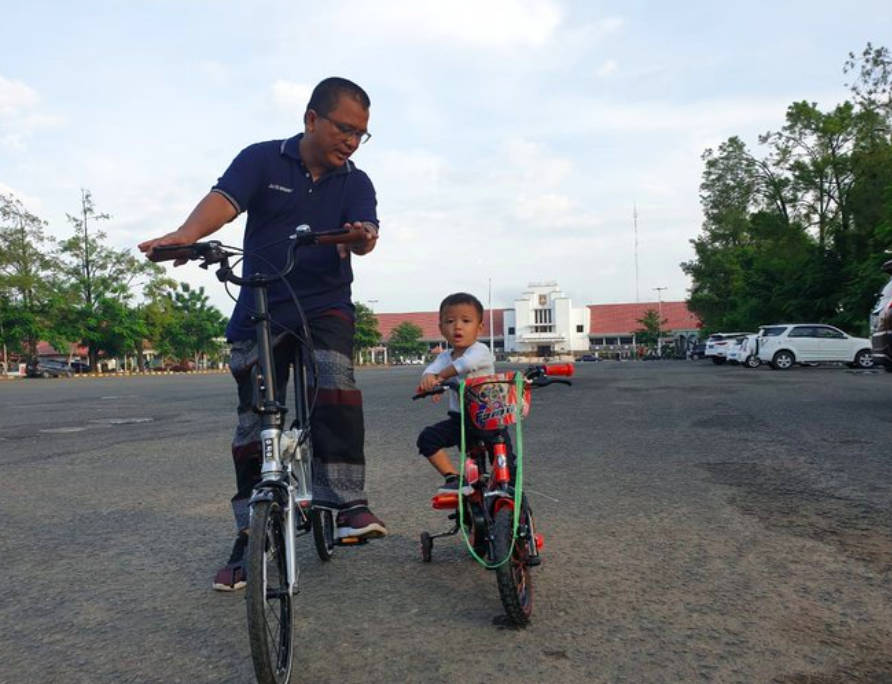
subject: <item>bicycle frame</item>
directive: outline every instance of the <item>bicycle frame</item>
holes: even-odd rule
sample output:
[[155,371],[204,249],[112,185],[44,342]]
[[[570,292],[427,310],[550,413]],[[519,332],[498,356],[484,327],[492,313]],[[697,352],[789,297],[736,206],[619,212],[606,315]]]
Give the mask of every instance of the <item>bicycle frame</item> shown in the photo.
[[303,348],[298,344],[295,355],[294,376],[296,417],[292,428],[283,430],[286,407],[277,401],[275,370],[266,285],[255,285],[254,296],[259,375],[255,375],[257,404],[254,409],[261,417],[261,480],[255,487],[248,505],[252,511],[256,501],[273,500],[279,493],[285,515],[286,577],[288,593],[294,595],[297,585],[296,540],[298,529],[306,534],[310,523],[306,513],[312,502],[312,462],[306,368]]

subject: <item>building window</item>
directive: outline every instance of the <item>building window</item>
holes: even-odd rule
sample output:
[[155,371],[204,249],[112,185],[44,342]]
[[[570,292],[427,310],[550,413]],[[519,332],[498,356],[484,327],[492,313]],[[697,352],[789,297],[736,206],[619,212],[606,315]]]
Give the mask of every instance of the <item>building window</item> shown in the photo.
[[626,345],[630,345],[634,342],[632,337],[621,337],[620,340],[620,344]]
[[579,333],[583,333],[584,331],[584,326],[582,325],[577,325],[576,328],[576,332]]
[[510,335],[514,335],[515,333],[515,329],[513,326],[509,326],[508,329],[508,334]]
[[538,302],[540,307],[546,307],[548,303],[548,300],[547,295],[539,295],[538,298]]

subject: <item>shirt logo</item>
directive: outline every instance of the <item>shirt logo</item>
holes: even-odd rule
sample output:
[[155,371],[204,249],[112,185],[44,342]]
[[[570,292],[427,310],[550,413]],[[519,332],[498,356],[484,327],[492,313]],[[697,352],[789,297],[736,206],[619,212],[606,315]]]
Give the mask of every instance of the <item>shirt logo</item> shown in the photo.
[[276,184],[269,184],[268,189],[278,190],[282,192],[289,193],[293,192],[293,189]]

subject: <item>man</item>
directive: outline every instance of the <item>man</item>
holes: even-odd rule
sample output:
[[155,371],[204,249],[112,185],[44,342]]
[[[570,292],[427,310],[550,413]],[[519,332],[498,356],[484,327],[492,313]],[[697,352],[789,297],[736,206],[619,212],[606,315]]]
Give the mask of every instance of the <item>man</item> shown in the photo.
[[[284,246],[296,226],[306,224],[319,231],[341,226],[364,234],[362,240],[349,246],[321,246],[300,251],[297,268],[287,277],[307,317],[319,371],[317,400],[312,420],[314,456],[314,504],[337,511],[338,536],[381,537],[387,533],[384,524],[370,512],[365,491],[364,430],[361,395],[354,382],[352,361],[354,322],[350,285],[353,278],[349,254],[364,255],[374,250],[378,235],[375,191],[369,178],[348,159],[368,137],[369,98],[361,87],[343,78],[326,78],[315,87],[304,115],[304,132],[289,139],[262,142],[243,149],[178,230],[138,245],[146,254],[156,246],[193,243],[214,232],[246,210],[243,274],[280,270],[284,264]],[[249,522],[248,500],[261,475],[260,418],[253,411],[253,384],[239,371],[255,347],[251,290],[242,287],[225,335],[231,344],[231,368],[239,389],[238,423],[232,444],[237,490],[231,501],[238,532],[229,562],[215,576],[213,587],[229,592],[245,586],[244,556]],[[269,289],[270,314],[277,327],[300,330],[299,316],[287,286],[280,282]],[[286,341],[275,349],[279,392],[283,398],[288,376],[287,363],[293,357],[294,343]]]

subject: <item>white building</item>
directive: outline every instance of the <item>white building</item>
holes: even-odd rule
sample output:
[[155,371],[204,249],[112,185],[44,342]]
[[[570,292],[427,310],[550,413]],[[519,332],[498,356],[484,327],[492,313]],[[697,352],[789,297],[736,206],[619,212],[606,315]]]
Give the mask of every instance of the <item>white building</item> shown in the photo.
[[569,297],[560,290],[556,282],[530,283],[527,290],[514,301],[514,308],[504,310],[504,351],[547,356],[589,350],[589,312],[587,307],[573,308]]

